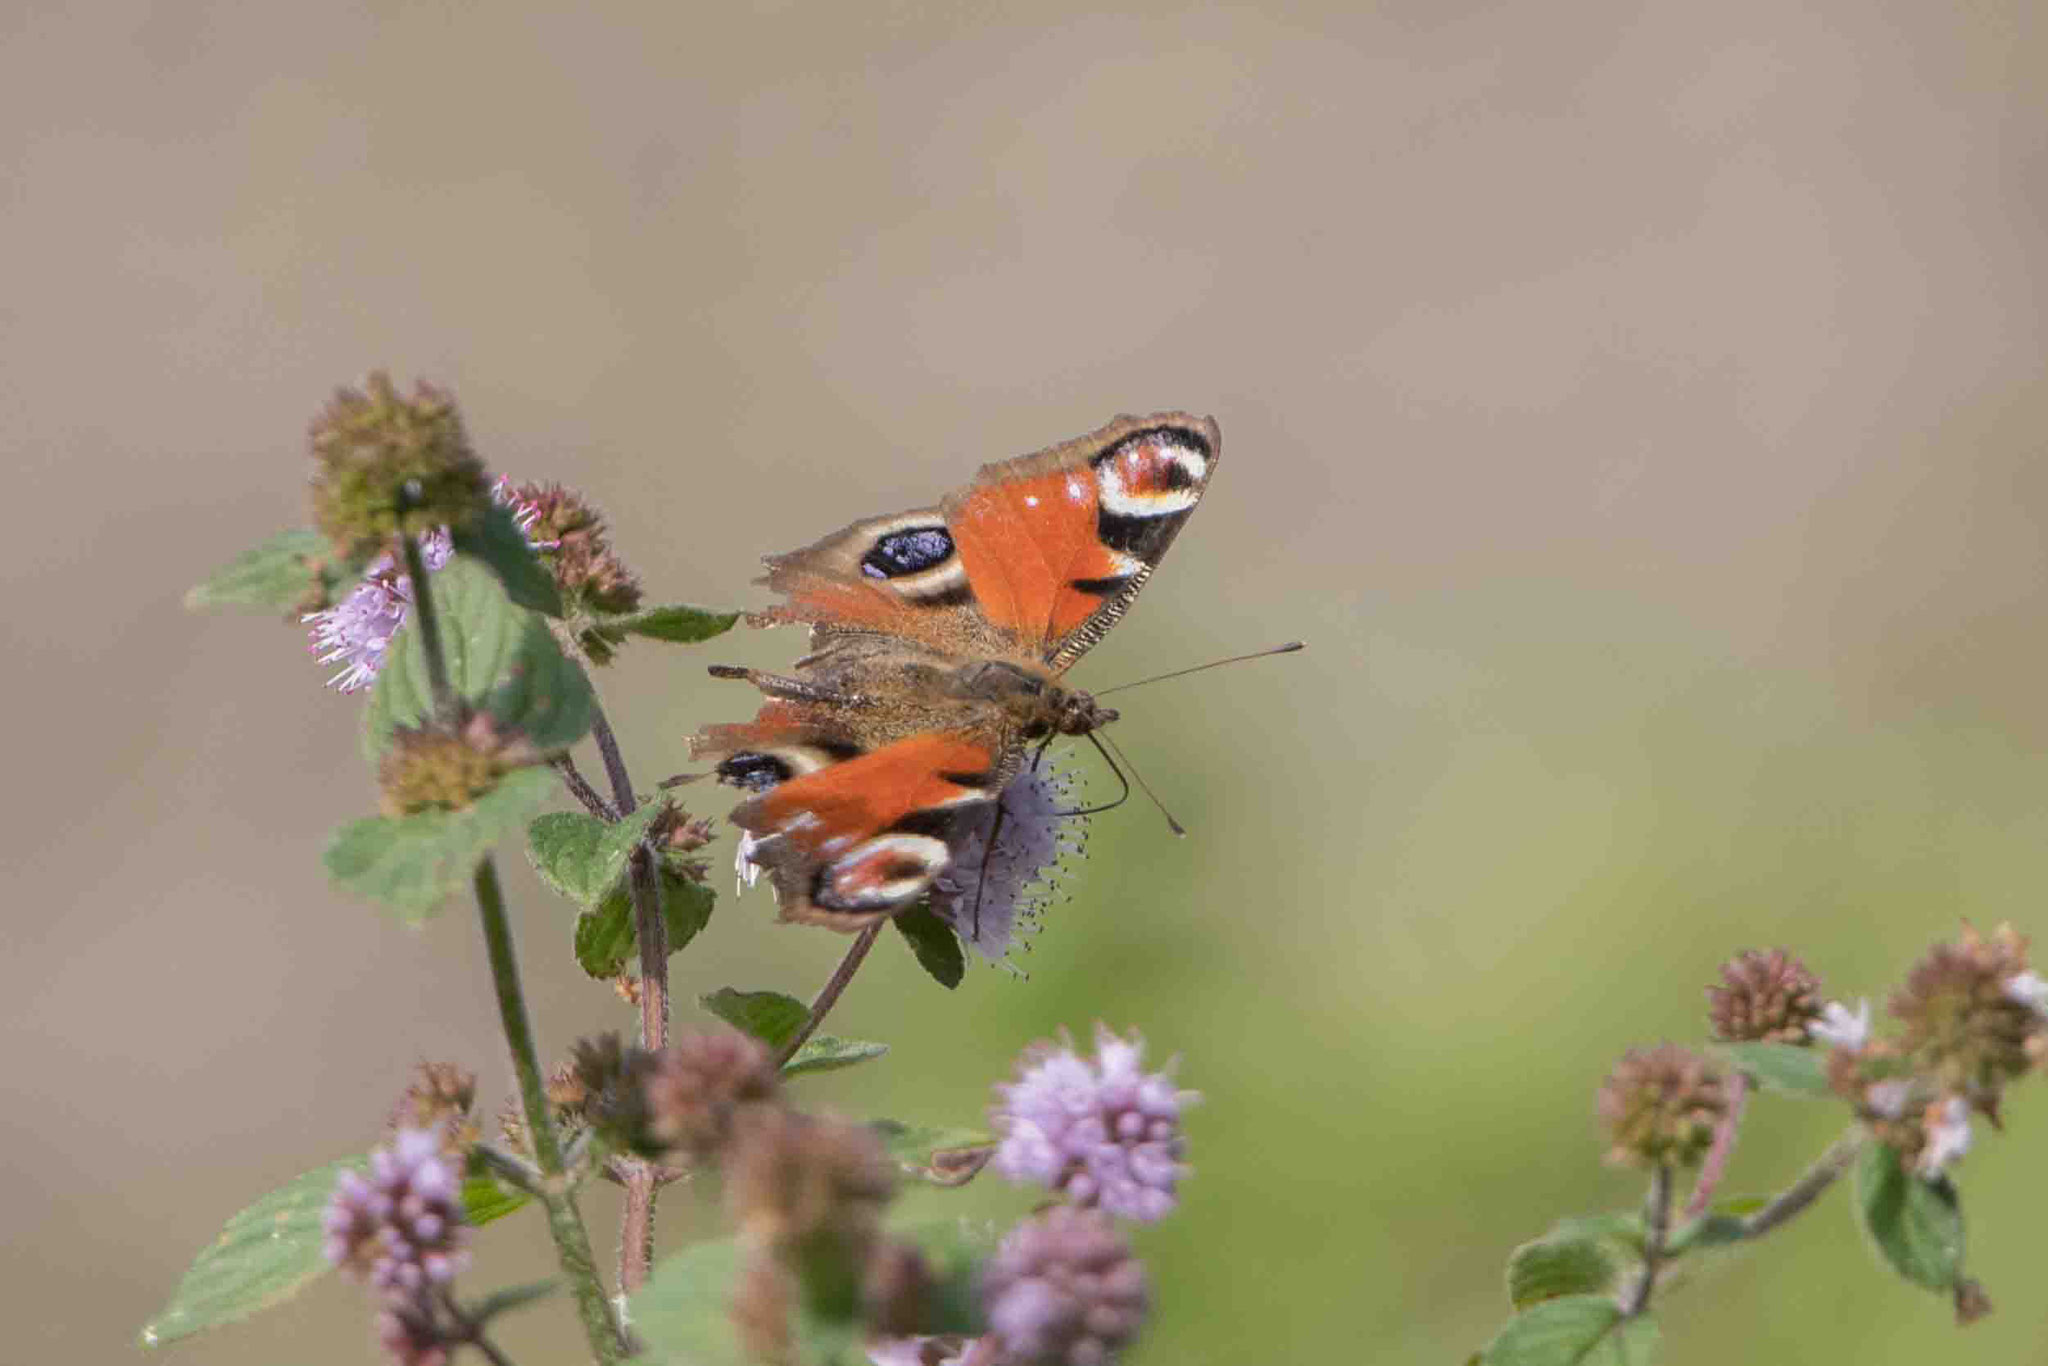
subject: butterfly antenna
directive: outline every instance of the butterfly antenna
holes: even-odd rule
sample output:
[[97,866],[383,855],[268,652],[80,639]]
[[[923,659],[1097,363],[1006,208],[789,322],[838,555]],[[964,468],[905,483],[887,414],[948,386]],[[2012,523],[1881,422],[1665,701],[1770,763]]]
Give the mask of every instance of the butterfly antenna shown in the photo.
[[[1161,801],[1114,742],[1096,732],[1088,732],[1086,738],[1098,749],[1123,787],[1123,791],[1117,800],[1100,806],[1059,814],[1066,815],[1086,815],[1114,808],[1128,799],[1131,787],[1131,778],[1135,778],[1139,787],[1161,812],[1176,837],[1185,837],[1187,832]],[[1115,761],[1120,757],[1124,758],[1124,765],[1130,767],[1130,776],[1126,777],[1123,768]]]
[[1217,660],[1130,682],[1094,692],[1093,696],[1100,697],[1139,686],[1173,679],[1229,664],[1296,652],[1305,649],[1305,641],[1292,641],[1270,648],[1250,653]]

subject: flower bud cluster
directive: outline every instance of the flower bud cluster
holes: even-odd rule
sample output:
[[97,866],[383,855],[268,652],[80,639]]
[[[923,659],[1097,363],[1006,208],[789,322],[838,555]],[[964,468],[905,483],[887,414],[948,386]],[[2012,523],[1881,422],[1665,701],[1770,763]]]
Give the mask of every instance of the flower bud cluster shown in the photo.
[[1715,1130],[1730,1105],[1727,1073],[1707,1057],[1677,1044],[1667,1043],[1651,1048],[1630,1049],[1615,1066],[1598,1093],[1595,1106],[1609,1137],[1608,1161],[1617,1165],[1689,1167],[1700,1162],[1712,1144]]
[[455,1340],[441,1328],[434,1300],[468,1264],[467,1234],[460,1202],[459,1166],[443,1152],[443,1134],[438,1128],[399,1128],[389,1145],[372,1152],[368,1176],[350,1170],[341,1175],[323,1218],[325,1256],[331,1264],[375,1290],[381,1303],[376,1332],[388,1355],[402,1366],[441,1366]]
[[422,381],[410,397],[400,394],[386,373],[371,374],[362,390],[342,388],[310,427],[309,442],[315,466],[311,492],[315,520],[342,556],[358,563],[389,548],[398,536],[421,537],[442,528],[471,526],[487,504],[488,483],[484,466],[471,449],[454,403],[449,394]]
[[1903,1164],[1923,1177],[1936,1179],[1971,1147],[1973,1113],[1997,1121],[2005,1088],[2039,1066],[2048,1049],[2048,983],[2029,965],[2027,940],[2007,925],[1986,936],[1966,924],[1957,942],[1934,945],[1912,968],[1888,1001],[1887,1012],[1899,1025],[1895,1038],[1877,1035],[1869,1003],[1828,1002],[1806,1028],[1810,1040],[1830,1048],[1825,1071],[1832,1089],[1851,1105],[1873,1136],[1896,1152]]
[[379,764],[380,803],[386,815],[398,817],[430,810],[465,810],[490,791],[508,771],[540,762],[540,753],[519,731],[503,731],[487,712],[476,711],[454,728],[431,723],[419,728],[396,726]]

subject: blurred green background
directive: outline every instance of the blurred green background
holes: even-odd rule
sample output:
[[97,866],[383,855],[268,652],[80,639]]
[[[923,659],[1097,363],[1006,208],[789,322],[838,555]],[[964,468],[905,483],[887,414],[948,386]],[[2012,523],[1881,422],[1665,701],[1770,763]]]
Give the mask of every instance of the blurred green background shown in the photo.
[[[1843,996],[1879,995],[1960,918],[2043,928],[2044,257],[2048,35],[2041,6],[1380,4],[1231,7],[256,5],[15,5],[0,22],[0,142],[6,153],[0,403],[17,543],[5,564],[11,713],[10,922],[0,993],[16,1098],[0,1121],[1,1290],[18,1359],[115,1360],[227,1213],[304,1168],[366,1144],[415,1057],[459,1058],[505,1092],[471,917],[451,913],[417,934],[327,891],[317,860],[328,831],[373,800],[353,739],[360,702],[328,694],[292,629],[181,613],[184,587],[302,511],[302,429],[332,387],[378,365],[452,384],[495,466],[587,489],[656,596],[759,606],[754,563],[858,516],[927,503],[979,465],[1159,406],[1216,414],[1228,454],[1205,506],[1132,617],[1075,674],[1091,687],[1300,636],[1312,651],[1129,694],[1115,736],[1195,833],[1179,843],[1139,804],[1104,817],[1019,981],[982,969],[948,995],[887,941],[833,1024],[895,1045],[886,1061],[806,1088],[846,1112],[971,1122],[1017,1048],[1063,1024],[1137,1026],[1203,1092],[1183,1213],[1143,1235],[1161,1308],[1139,1362],[1462,1360],[1502,1319],[1502,1257],[1558,1214],[1633,1203],[1637,1183],[1599,1165],[1591,1093],[1624,1045],[1699,1035],[1714,965],[1746,945],[1791,945]],[[1944,1303],[1879,1271],[1835,1196],[1775,1242],[1668,1295],[1665,1361],[2048,1362],[2038,1300],[2042,1100],[2025,1089],[1963,1168],[1974,1258],[2001,1312],[1959,1335]],[[786,664],[799,640],[756,633],[698,652],[634,648],[601,684],[644,785],[686,766],[682,736],[754,705],[703,663]],[[731,900],[677,968],[680,988],[814,989],[842,941],[775,925],[764,893]],[[363,1362],[374,1352],[358,1292],[325,1282],[288,1307],[167,1355],[207,1363]],[[518,923],[546,1044],[629,1020],[567,957],[567,916],[517,867]],[[1759,1104],[1730,1189],[1770,1189],[1820,1148],[1833,1113]],[[544,1271],[539,1228],[500,1226],[477,1281]],[[533,1310],[521,1361],[569,1357],[570,1312]],[[983,1182],[930,1208],[1014,1212],[1028,1199]]]

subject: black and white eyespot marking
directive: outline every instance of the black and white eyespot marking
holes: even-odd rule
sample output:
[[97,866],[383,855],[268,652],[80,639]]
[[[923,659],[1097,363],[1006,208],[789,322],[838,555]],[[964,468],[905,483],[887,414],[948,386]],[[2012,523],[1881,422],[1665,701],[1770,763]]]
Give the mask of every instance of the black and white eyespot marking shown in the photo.
[[924,573],[952,558],[956,553],[951,534],[942,526],[926,525],[887,532],[879,537],[861,560],[861,572],[870,578],[893,579]]
[[820,868],[812,889],[812,904],[827,910],[862,912],[893,910],[916,899],[951,860],[945,841],[933,835],[892,832],[869,839],[844,856]]
[[1199,500],[1208,472],[1212,452],[1203,437],[1190,429],[1164,426],[1143,430],[1123,440],[1091,461],[1098,481],[1099,507],[1103,513],[1116,517],[1138,519],[1165,518],[1188,513]]
[[818,740],[805,744],[780,746],[773,750],[735,752],[720,761],[715,770],[718,781],[756,793],[763,792],[784,782],[856,756],[862,752],[858,745],[839,741]]
[[765,791],[795,775],[791,765],[774,755],[760,752],[740,752],[721,760],[716,767],[717,781],[753,792]]

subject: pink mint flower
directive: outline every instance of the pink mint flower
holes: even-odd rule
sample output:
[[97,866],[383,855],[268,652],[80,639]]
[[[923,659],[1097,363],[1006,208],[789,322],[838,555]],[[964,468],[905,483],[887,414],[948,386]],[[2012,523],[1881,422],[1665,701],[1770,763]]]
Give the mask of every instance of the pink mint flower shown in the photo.
[[990,1116],[1000,1139],[991,1163],[1008,1180],[1049,1187],[1076,1205],[1099,1208],[1120,1218],[1156,1222],[1175,1207],[1175,1186],[1187,1172],[1179,1116],[1198,1096],[1177,1088],[1166,1073],[1145,1073],[1141,1066],[1143,1044],[1135,1035],[1126,1040],[1098,1026],[1096,1059],[1081,1058],[1064,1035],[1058,1044],[1038,1044],[1024,1054],[1016,1081],[995,1087],[1000,1100]]

